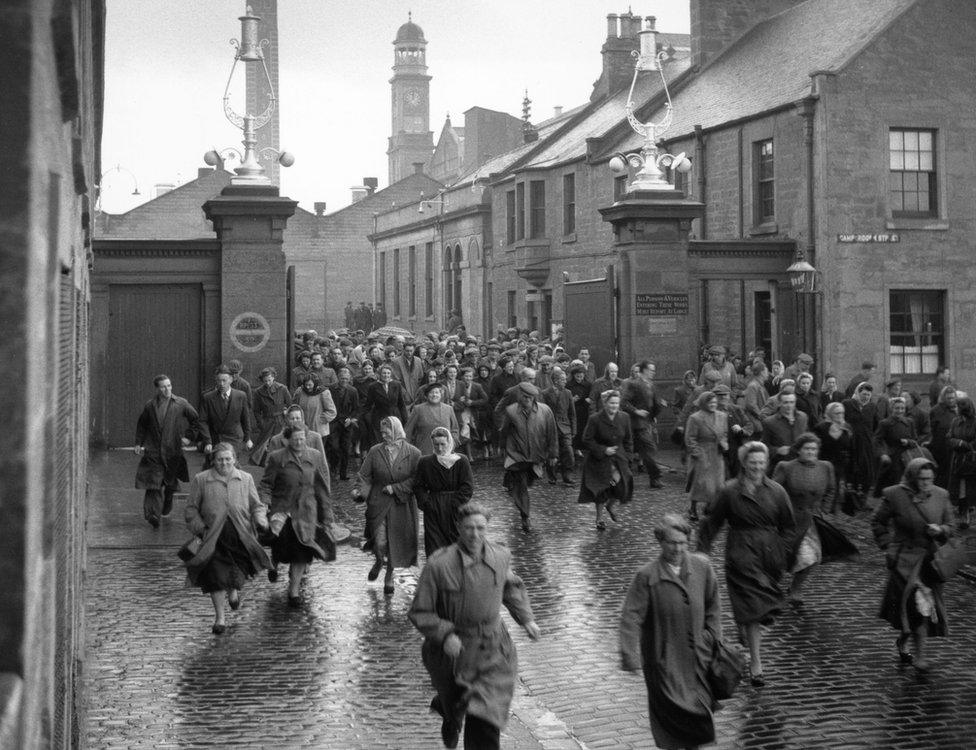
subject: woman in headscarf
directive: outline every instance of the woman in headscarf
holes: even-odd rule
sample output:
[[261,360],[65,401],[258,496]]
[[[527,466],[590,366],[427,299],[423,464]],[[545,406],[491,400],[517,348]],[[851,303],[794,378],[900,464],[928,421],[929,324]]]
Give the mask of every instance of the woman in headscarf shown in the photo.
[[891,414],[880,421],[875,431],[876,448],[880,456],[881,467],[875,488],[874,496],[879,497],[883,488],[897,483],[898,477],[902,476],[906,463],[903,457],[907,449],[917,447],[917,435],[914,423],[907,415],[906,399],[900,395],[889,399]]
[[435,550],[448,546],[458,540],[458,509],[472,498],[473,490],[473,476],[469,461],[465,456],[454,451],[454,437],[446,427],[436,427],[429,436],[433,447],[433,454],[419,459],[413,488],[419,509],[423,512],[424,539],[425,553],[428,559]]
[[728,413],[719,410],[717,396],[711,391],[704,391],[698,397],[696,403],[698,409],[689,417],[685,432],[685,445],[688,451],[689,465],[688,485],[690,506],[689,519],[697,522],[699,504],[706,510],[726,481],[726,465],[723,453],[729,449],[728,430]]
[[973,459],[973,454],[976,449],[976,411],[972,400],[966,396],[957,399],[958,416],[953,419],[946,442],[951,453],[949,484],[950,497],[957,510],[960,529],[966,529],[971,525],[973,510],[976,505],[976,463]]
[[823,509],[834,514],[839,504],[849,509],[853,509],[853,504],[844,504],[844,496],[846,492],[846,484],[850,475],[850,468],[853,454],[854,436],[852,428],[845,420],[845,409],[842,403],[834,401],[826,404],[825,419],[814,427],[813,433],[821,440],[820,457],[831,464],[834,470],[835,488],[831,507]]
[[725,523],[729,522],[725,563],[726,579],[734,619],[740,631],[740,639],[749,648],[751,683],[758,688],[765,684],[761,654],[762,627],[770,624],[781,611],[783,598],[779,583],[786,566],[789,546],[794,537],[795,525],[789,499],[784,489],[765,475],[770,453],[763,443],[751,441],[740,448],[740,473],[738,478],[729,481],[719,493],[700,526],[699,550],[710,553],[712,543]]
[[390,416],[382,419],[379,426],[381,442],[371,448],[363,460],[352,490],[353,497],[366,502],[365,549],[373,552],[375,561],[368,574],[368,580],[375,581],[385,562],[387,567],[384,582],[384,593],[391,596],[394,591],[394,568],[417,565],[419,527],[417,506],[413,493],[413,486],[421,451],[408,443],[400,419]]
[[303,409],[305,425],[310,429],[316,432],[323,438],[323,443],[330,432],[329,423],[336,417],[337,411],[330,390],[322,386],[320,377],[315,373],[309,373],[304,377],[300,389],[295,391],[292,402]]
[[850,469],[851,485],[856,495],[855,507],[862,510],[866,504],[865,495],[873,489],[876,473],[876,461],[874,451],[874,432],[877,426],[877,414],[872,400],[874,387],[868,382],[863,382],[856,386],[853,398],[843,401],[846,419],[853,431],[853,451]]
[[[885,488],[882,501],[873,518],[873,533],[878,546],[885,551],[888,579],[878,616],[900,632],[896,642],[900,663],[906,665],[914,663],[918,670],[923,671],[929,667],[925,652],[927,638],[945,636],[947,631],[941,581],[930,564],[938,544],[946,541],[953,534],[954,516],[947,491],[934,485],[935,467],[929,459],[918,457],[908,462],[900,484]],[[908,650],[908,640],[914,636],[915,655]]]
[[674,394],[671,404],[673,410],[675,414],[680,414],[690,399],[693,398],[698,386],[697,376],[694,370],[686,370],[683,376],[681,384],[675,387]]
[[213,449],[213,468],[195,475],[191,483],[185,514],[186,523],[190,532],[202,539],[202,544],[195,556],[186,562],[188,582],[198,586],[211,597],[215,612],[212,632],[219,635],[226,631],[224,600],[236,611],[240,605],[240,592],[246,579],[271,565],[267,555],[255,536],[255,531],[268,529],[266,506],[260,501],[252,475],[236,468],[236,458],[233,447],[226,443],[219,443]]
[[582,437],[590,414],[589,399],[593,384],[586,377],[586,368],[581,362],[571,366],[569,370],[569,379],[566,387],[572,395],[574,408],[576,412],[576,433],[573,440],[573,447],[579,456],[583,449]]
[[814,514],[820,515],[826,507],[832,507],[836,484],[832,464],[818,459],[820,440],[814,433],[801,434],[792,448],[797,458],[777,464],[773,476],[773,481],[781,485],[786,491],[792,507],[796,530],[790,554],[792,578],[788,592],[788,602],[795,607],[803,606],[802,586],[816,564],[822,562],[822,546],[813,518]]
[[771,364],[771,369],[767,374],[765,385],[766,390],[769,396],[774,396],[780,389],[780,382],[784,377],[786,367],[783,362],[779,360],[774,360]]
[[410,443],[420,449],[421,455],[430,455],[434,452],[430,437],[433,429],[437,427],[444,427],[450,430],[456,444],[460,430],[452,404],[441,402],[444,392],[442,383],[436,382],[426,386],[426,400],[413,408],[404,428],[407,439]]
[[620,649],[623,669],[630,671],[643,670],[647,691],[651,729],[656,746],[669,749],[696,748],[715,740],[712,712],[718,707],[705,676],[716,644],[722,641],[721,610],[717,577],[708,559],[687,552],[692,527],[679,515],[667,513],[653,531],[661,547],[660,557],[638,569],[629,588],[623,608],[619,632]]
[[596,530],[604,530],[606,526],[602,518],[604,507],[612,520],[618,521],[612,507],[616,502],[625,503],[630,501],[633,490],[633,480],[629,466],[629,459],[633,452],[633,438],[629,416],[620,410],[621,397],[619,391],[609,390],[600,395],[602,408],[588,418],[582,440],[585,454],[578,503],[594,503],[596,507]]
[[254,440],[255,446],[251,454],[251,462],[262,467],[266,459],[268,441],[285,427],[285,413],[291,402],[290,393],[284,385],[276,382],[277,372],[274,367],[268,367],[261,370],[260,377],[262,385],[255,390],[253,396],[253,411],[258,434]]

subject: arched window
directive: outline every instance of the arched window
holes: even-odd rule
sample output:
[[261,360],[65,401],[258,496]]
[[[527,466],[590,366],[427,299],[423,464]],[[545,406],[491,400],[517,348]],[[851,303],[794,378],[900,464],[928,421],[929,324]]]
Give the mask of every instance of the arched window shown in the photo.
[[453,299],[453,309],[464,318],[464,313],[462,307],[462,291],[461,270],[460,266],[462,259],[462,252],[460,244],[455,247],[454,261],[452,268],[454,288]]

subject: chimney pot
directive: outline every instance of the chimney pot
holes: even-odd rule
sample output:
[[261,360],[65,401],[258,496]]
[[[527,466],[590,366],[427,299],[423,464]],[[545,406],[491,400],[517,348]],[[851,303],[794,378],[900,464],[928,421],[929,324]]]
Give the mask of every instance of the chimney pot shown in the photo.
[[414,172],[416,174],[423,174],[425,163],[423,162],[413,162]]
[[351,203],[357,203],[367,196],[367,191],[365,187],[361,186],[353,186],[351,189]]
[[314,211],[317,216],[324,216],[326,209],[326,202],[314,202]]
[[363,184],[367,189],[368,194],[371,195],[375,192],[378,186],[378,178],[374,177],[363,177]]
[[615,14],[608,14],[607,19],[607,38],[610,39],[618,37],[618,16]]
[[554,117],[558,117],[562,115],[563,111],[563,106],[561,105],[558,105],[554,106]]
[[208,167],[202,167],[198,169],[198,179],[201,178],[206,177],[214,172],[214,168]]

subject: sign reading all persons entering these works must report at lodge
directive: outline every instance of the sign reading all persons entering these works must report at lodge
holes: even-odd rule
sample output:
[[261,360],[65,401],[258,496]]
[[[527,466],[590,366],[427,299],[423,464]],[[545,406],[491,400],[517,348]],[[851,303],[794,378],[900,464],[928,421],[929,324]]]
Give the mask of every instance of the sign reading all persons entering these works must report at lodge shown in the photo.
[[689,295],[685,293],[635,293],[635,314],[646,316],[664,316],[687,315],[689,311]]

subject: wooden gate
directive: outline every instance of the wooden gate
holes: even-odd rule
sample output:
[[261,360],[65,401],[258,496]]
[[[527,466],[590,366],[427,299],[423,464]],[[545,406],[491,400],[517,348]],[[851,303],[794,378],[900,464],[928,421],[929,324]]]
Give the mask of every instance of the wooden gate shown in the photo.
[[143,405],[154,393],[152,381],[156,374],[166,374],[171,378],[175,395],[183,396],[195,407],[199,401],[201,390],[202,287],[198,284],[111,284],[109,288],[109,318],[106,363],[105,423],[108,445],[113,446],[133,445],[136,421]]
[[599,377],[608,362],[616,361],[618,355],[616,313],[616,301],[614,292],[613,267],[609,266],[605,278],[563,283],[564,295],[564,347],[571,356],[575,356],[580,348],[587,347]]

